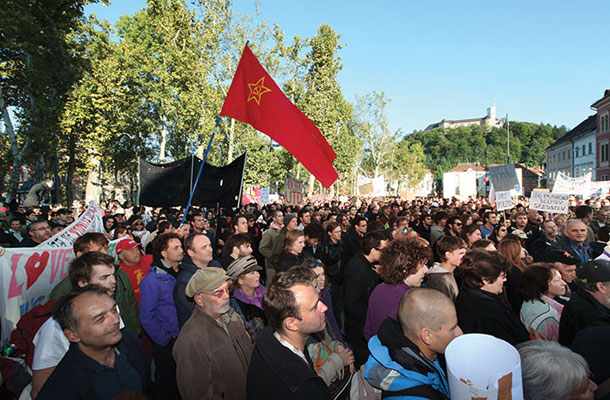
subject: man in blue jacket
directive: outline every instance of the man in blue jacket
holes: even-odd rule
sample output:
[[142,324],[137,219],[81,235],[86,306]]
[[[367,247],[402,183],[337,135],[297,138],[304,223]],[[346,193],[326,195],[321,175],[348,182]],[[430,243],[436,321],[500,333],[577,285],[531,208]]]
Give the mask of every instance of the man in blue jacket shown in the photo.
[[450,398],[447,378],[437,359],[438,354],[443,354],[450,341],[461,334],[454,305],[446,295],[433,289],[415,288],[405,293],[399,305],[398,316],[399,321],[389,318],[383,322],[377,335],[370,339],[369,346],[371,353],[366,364],[365,377],[372,385],[384,392],[384,398],[405,399],[437,399],[444,400]]
[[183,257],[182,244],[179,237],[174,233],[163,233],[157,237],[153,243],[153,251],[154,259],[148,274],[140,281],[140,320],[142,327],[153,342],[153,357],[155,364],[155,381],[153,397],[157,399],[172,399],[179,398],[175,373],[176,367],[172,354],[173,345],[179,333],[178,320],[173,295],[173,291],[178,273],[178,266]]

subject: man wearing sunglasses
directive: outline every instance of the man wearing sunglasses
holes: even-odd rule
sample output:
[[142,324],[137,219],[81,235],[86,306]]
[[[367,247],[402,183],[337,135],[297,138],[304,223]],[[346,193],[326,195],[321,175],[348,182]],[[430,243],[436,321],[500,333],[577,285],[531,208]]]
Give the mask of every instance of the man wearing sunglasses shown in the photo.
[[173,356],[177,364],[176,373],[178,386],[182,400],[219,399],[246,399],[246,377],[253,347],[252,342],[238,313],[231,308],[229,302],[230,277],[220,268],[201,268],[193,275],[186,286],[185,293],[188,297],[192,297],[196,305],[191,317],[184,325],[173,348]]

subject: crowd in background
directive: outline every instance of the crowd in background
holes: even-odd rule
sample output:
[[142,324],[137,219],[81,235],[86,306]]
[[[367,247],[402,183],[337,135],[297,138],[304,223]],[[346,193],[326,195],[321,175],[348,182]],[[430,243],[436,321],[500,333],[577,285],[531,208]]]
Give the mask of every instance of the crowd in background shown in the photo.
[[[36,335],[31,396],[39,398],[109,398],[128,391],[157,399],[246,398],[355,398],[354,382],[360,373],[360,385],[370,385],[371,393],[384,392],[384,398],[451,398],[443,354],[450,341],[463,333],[488,333],[517,347],[521,353],[525,399],[603,398],[610,393],[607,338],[610,331],[610,254],[606,247],[610,237],[610,207],[606,201],[573,201],[568,214],[552,215],[529,209],[525,198],[512,209],[499,212],[485,199],[458,200],[418,199],[410,201],[390,198],[335,200],[294,206],[249,204],[233,211],[192,207],[184,219],[184,209],[156,209],[112,202],[102,204],[104,232],[87,234],[76,241],[68,278],[53,289],[54,313]],[[2,211],[2,247],[35,247],[70,224],[84,208],[28,207],[13,204]],[[94,304],[101,308],[103,327],[83,333],[79,306],[88,311]],[[116,246],[116,260],[108,255],[108,242],[123,238]],[[121,380],[91,365],[113,366]],[[569,363],[563,370],[553,366]]]

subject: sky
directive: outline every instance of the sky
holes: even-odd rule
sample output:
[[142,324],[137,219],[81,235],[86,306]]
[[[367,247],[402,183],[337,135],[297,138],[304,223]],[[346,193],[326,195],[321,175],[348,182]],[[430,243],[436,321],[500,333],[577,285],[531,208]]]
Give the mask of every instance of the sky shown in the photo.
[[[326,23],[342,35],[341,42],[346,45],[339,53],[343,63],[338,79],[347,100],[354,102],[357,95],[383,91],[391,101],[386,108],[391,131],[401,129],[406,133],[424,129],[428,124],[445,119],[465,119],[485,116],[487,108],[495,105],[498,117],[504,118],[507,114],[510,120],[574,127],[594,112],[590,107],[610,86],[609,16],[610,0],[535,0],[515,0],[503,2],[461,0],[413,1],[310,0],[306,1],[259,0],[260,15],[269,23],[276,23],[284,30],[287,41],[295,35],[313,38],[319,26]],[[114,23],[123,14],[133,14],[147,4],[141,0],[115,0],[108,6],[98,4],[87,6],[85,10]],[[235,0],[232,5],[236,12],[248,13],[253,11],[252,0]]]

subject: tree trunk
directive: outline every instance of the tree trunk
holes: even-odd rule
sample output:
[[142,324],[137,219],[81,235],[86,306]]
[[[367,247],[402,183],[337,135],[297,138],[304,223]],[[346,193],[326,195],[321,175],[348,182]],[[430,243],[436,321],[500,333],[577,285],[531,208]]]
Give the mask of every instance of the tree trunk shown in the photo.
[[14,200],[18,189],[20,173],[20,169],[22,164],[22,159],[25,151],[29,143],[29,137],[21,150],[19,150],[15,131],[8,110],[8,108],[5,103],[2,96],[2,87],[0,87],[0,107],[8,136],[11,148],[12,162],[12,166],[6,200],[8,202]]
[[308,182],[308,197],[311,198],[313,194],[315,182],[315,177],[312,175],[314,174],[310,174]]
[[165,151],[167,139],[167,127],[166,118],[167,117],[163,116],[161,117],[162,123],[161,138],[160,147],[159,158],[159,162],[162,163],[165,161]]
[[66,175],[65,190],[67,206],[68,208],[72,207],[72,203],[74,198],[73,187],[73,182],[76,162],[75,157],[75,148],[76,146],[74,134],[70,134],[69,137],[68,148],[69,158]]

